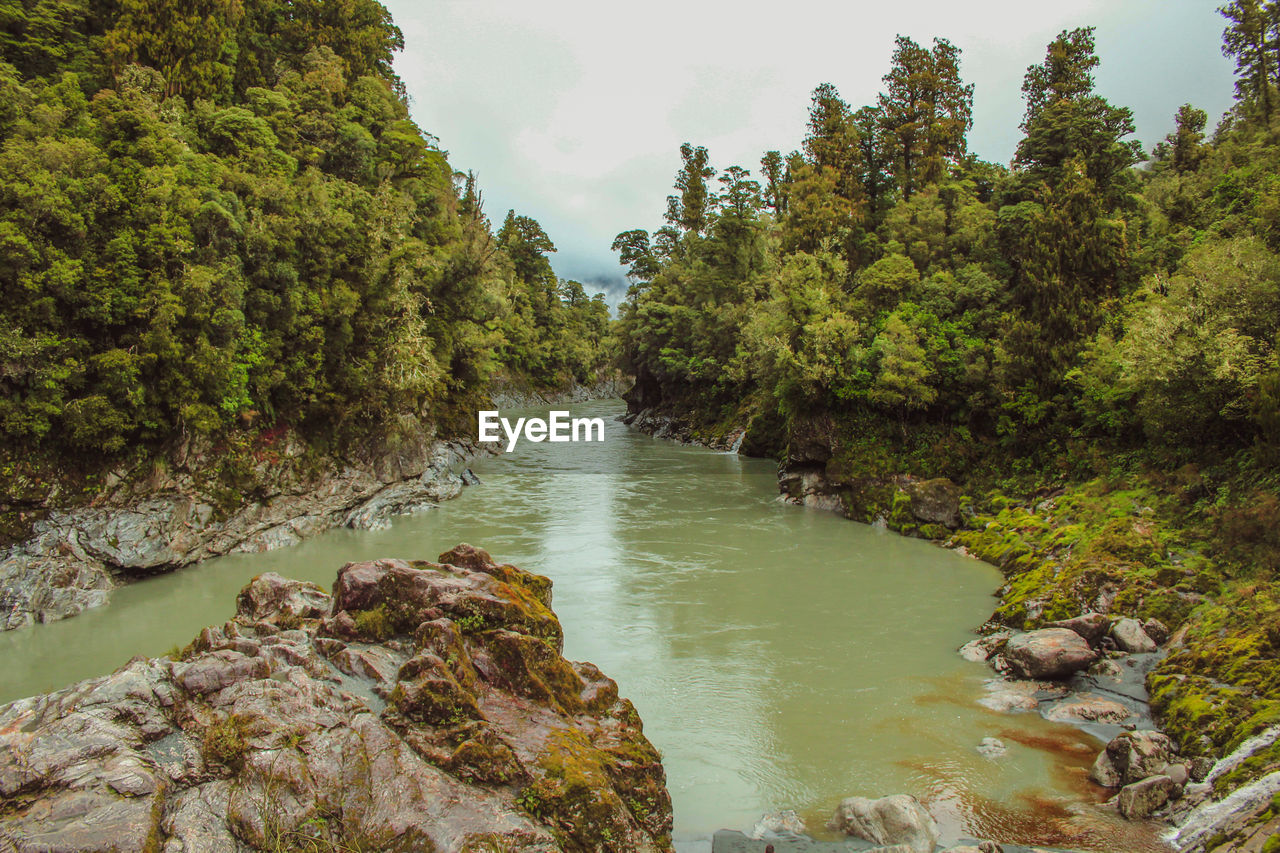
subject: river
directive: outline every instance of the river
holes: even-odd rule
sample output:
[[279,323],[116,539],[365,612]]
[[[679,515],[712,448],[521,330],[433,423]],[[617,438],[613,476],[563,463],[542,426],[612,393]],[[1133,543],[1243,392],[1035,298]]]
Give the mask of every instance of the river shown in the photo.
[[[992,611],[1001,577],[993,567],[952,552],[818,511],[778,503],[774,464],[653,439],[615,422],[621,403],[608,401],[573,406],[574,414],[606,417],[606,440],[589,444],[521,443],[513,453],[480,460],[472,467],[483,483],[438,508],[375,532],[334,531],[282,551],[228,556],[121,588],[108,606],[62,622],[0,634],[0,702],[110,671],[138,653],[153,656],[187,643],[201,626],[230,618],[236,592],[254,575],[269,570],[329,586],[342,562],[382,557],[433,558],[460,541],[482,546],[498,558],[554,579],[554,608],[565,627],[565,656],[598,664],[637,706],[650,738],[662,752],[675,808],[675,840],[681,851],[705,851],[716,828],[748,830],[764,811],[797,809],[816,835],[842,797],[912,793],[927,802],[939,820],[945,842],[964,836],[1103,851],[1160,849],[1148,827],[1127,825],[1096,805],[1098,791],[1084,777],[1101,744],[1070,726],[1045,722],[1036,714],[1000,715],[976,704],[991,673],[985,665],[965,662],[954,651]],[[1009,751],[993,759],[975,749],[987,737],[1000,738]]]

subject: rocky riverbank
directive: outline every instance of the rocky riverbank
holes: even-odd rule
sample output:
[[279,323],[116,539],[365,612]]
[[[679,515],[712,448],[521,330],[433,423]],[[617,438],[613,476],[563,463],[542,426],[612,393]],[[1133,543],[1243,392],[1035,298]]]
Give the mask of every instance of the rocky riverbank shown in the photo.
[[644,736],[636,710],[595,666],[561,658],[562,628],[550,609],[550,580],[491,560],[484,551],[464,545],[442,555],[438,563],[389,560],[351,564],[340,569],[331,597],[317,586],[269,574],[256,577],[240,594],[232,621],[203,630],[177,659],[135,659],[113,674],[0,707],[0,849],[17,851],[147,850],[167,853],[260,850],[370,851],[670,851],[671,806],[658,753]]
[[[1193,545],[1153,508],[1159,497],[1151,491],[1091,482],[1044,492],[1025,502],[988,494],[980,500],[946,477],[920,478],[876,441],[819,416],[794,426],[785,440],[778,482],[784,499],[936,542],[990,562],[1006,574],[1000,605],[982,630],[986,636],[965,651],[1000,666],[984,704],[999,710],[1032,711],[1085,728],[1107,745],[1099,757],[1126,754],[1124,737],[1139,733],[1160,759],[1160,767],[1142,765],[1142,778],[1120,775],[1111,806],[1136,819],[1151,817],[1170,823],[1169,840],[1181,851],[1259,851],[1280,829],[1280,739],[1265,684],[1255,684],[1249,659],[1255,656],[1247,628],[1234,628],[1228,610],[1219,620],[1200,607],[1216,587],[1213,573]],[[1052,676],[1019,672],[1000,651],[1011,637],[1056,625],[1068,631],[1095,622],[1106,626],[1102,634],[1083,639],[1085,666]],[[747,446],[761,429],[754,420],[746,430],[725,424],[693,429],[689,421],[660,408],[633,405],[625,420],[647,433],[727,450],[745,433]],[[1216,646],[1238,648],[1245,656],[1234,670],[1245,684],[1233,684],[1219,674],[1231,669]],[[1136,639],[1135,625],[1152,645],[1123,649],[1114,631]],[[1106,787],[1118,780],[1105,772],[1099,782]]]
[[[262,551],[287,546],[334,527],[372,529],[386,524],[391,516],[426,510],[458,494],[465,484],[476,481],[464,466],[477,455],[491,451],[467,439],[439,440],[415,422],[403,425],[396,433],[348,457],[319,456],[292,432],[266,433],[251,445],[236,450],[185,443],[164,458],[108,471],[105,482],[91,500],[72,506],[56,488],[25,510],[35,517],[31,537],[0,551],[0,630],[65,618],[106,603],[116,585],[231,552]],[[228,458],[238,463],[229,476]]]

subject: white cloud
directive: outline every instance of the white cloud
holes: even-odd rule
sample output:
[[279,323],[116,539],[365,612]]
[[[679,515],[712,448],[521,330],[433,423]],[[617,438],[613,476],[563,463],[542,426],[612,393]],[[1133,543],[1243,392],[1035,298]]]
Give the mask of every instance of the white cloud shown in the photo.
[[1007,161],[1014,151],[1023,107],[1020,89],[1025,66],[1042,59],[1045,45],[1061,28],[1098,26],[1099,89],[1115,103],[1134,107],[1140,137],[1147,147],[1166,132],[1177,106],[1189,100],[1217,115],[1231,102],[1231,67],[1219,52],[1221,25],[1214,3],[1197,0],[1065,0],[1059,2],[911,0],[890,3],[746,0],[731,5],[707,0],[665,0],[627,5],[577,0],[443,0],[427,3],[386,2],[406,36],[406,49],[395,63],[411,95],[414,118],[450,152],[454,168],[478,172],[491,218],[500,220],[510,206],[539,220],[561,250],[553,260],[559,274],[589,280],[619,270],[608,247],[618,231],[659,225],[684,140],[707,146],[717,167],[739,164],[755,170],[764,150],[797,148],[803,135],[809,93],[816,84],[831,81],[854,106],[875,100],[898,32],[924,43],[945,36],[963,49],[963,77],[976,85],[971,148],[986,159]]

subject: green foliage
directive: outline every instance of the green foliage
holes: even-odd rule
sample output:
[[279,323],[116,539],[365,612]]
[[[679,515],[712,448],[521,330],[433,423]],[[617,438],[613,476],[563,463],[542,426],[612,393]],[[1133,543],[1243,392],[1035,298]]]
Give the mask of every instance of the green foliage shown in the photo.
[[494,236],[473,182],[461,188],[442,151],[413,124],[389,62],[403,41],[385,9],[373,0],[279,4],[274,0],[129,0],[115,7],[64,1],[4,5],[0,54],[0,221],[0,437],[10,447],[51,454],[114,454],[192,433],[216,437],[238,429],[297,423],[313,437],[355,437],[404,412],[445,420],[500,370],[542,387],[594,379],[613,356],[607,306],[551,273],[544,254],[555,249],[535,221],[522,217]]

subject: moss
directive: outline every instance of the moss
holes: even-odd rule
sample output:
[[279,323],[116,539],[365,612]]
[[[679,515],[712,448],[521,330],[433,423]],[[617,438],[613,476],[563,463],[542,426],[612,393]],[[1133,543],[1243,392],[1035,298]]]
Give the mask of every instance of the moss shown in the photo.
[[354,611],[351,615],[356,628],[362,638],[380,642],[391,638],[397,633],[395,621],[390,614],[385,604],[379,604],[374,608],[366,610]]
[[243,769],[248,746],[246,734],[248,730],[243,719],[234,715],[230,715],[219,719],[206,729],[202,743],[201,753],[206,764],[223,766],[237,774]]
[[537,762],[538,778],[517,795],[516,802],[533,816],[557,829],[570,839],[574,849],[621,851],[633,848],[627,841],[631,831],[628,809],[612,786],[608,773],[601,761],[601,755],[579,731],[560,731],[551,736]]

